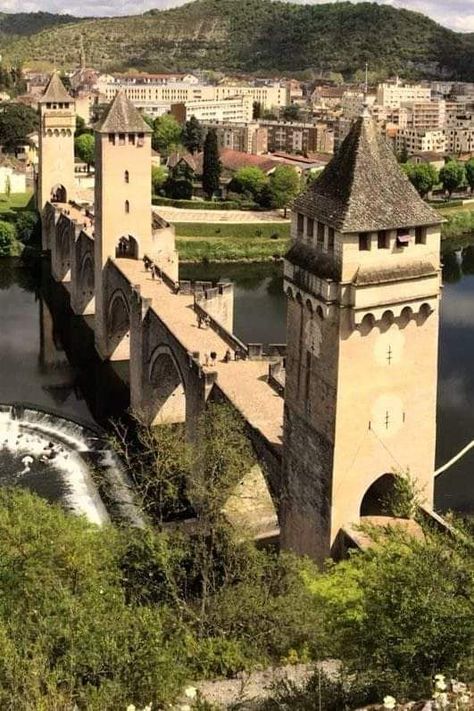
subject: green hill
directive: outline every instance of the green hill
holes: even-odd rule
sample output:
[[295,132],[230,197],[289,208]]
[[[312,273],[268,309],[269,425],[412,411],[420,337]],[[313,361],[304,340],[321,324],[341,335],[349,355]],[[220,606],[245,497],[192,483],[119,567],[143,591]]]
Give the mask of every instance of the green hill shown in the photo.
[[368,61],[372,70],[390,73],[439,75],[440,68],[456,78],[471,78],[474,64],[474,39],[472,35],[462,35],[442,27],[423,15],[374,3],[352,4],[348,2],[317,5],[305,5],[267,0],[197,0],[181,7],[163,11],[154,10],[144,14],[125,18],[89,19],[51,27],[27,37],[0,42],[0,49],[7,60],[51,60],[53,54],[65,66],[76,66],[81,33],[89,64],[105,69],[136,68],[151,70],[179,70],[197,68],[220,70],[295,72],[307,69],[329,69],[350,75]]
[[78,18],[70,15],[61,15],[44,12],[26,13],[8,13],[0,12],[0,37],[2,41],[17,36],[28,36],[42,31],[51,27],[78,21]]

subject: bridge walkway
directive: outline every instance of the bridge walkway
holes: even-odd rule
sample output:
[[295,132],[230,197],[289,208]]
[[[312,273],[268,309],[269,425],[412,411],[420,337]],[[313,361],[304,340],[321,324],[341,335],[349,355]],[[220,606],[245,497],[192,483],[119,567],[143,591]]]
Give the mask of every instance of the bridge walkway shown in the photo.
[[[194,295],[175,294],[166,283],[160,280],[153,280],[149,271],[146,271],[142,262],[128,259],[117,259],[112,262],[133,286],[139,285],[141,296],[151,301],[150,306],[159,318],[189,352],[199,352],[199,362],[206,372],[217,372],[217,385],[253,428],[259,431],[266,440],[277,448],[281,448],[283,435],[283,400],[267,382],[269,361],[255,360],[241,360],[224,362],[224,356],[228,348],[234,356],[233,350],[221,336],[210,328],[204,329],[198,327],[197,317],[194,311]],[[217,353],[217,363],[205,367],[205,354]]]

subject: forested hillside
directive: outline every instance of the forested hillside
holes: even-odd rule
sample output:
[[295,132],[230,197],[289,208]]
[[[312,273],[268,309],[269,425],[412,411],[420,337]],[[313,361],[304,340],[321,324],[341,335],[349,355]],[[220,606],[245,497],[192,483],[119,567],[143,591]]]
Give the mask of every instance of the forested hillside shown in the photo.
[[89,64],[110,69],[134,67],[151,70],[177,70],[201,67],[206,69],[277,72],[330,69],[349,75],[368,62],[372,70],[390,73],[439,75],[440,69],[458,78],[471,78],[474,65],[474,36],[455,33],[442,27],[423,15],[374,3],[331,3],[320,5],[305,5],[263,0],[198,0],[178,8],[164,11],[154,10],[139,16],[85,20],[53,26],[31,36],[1,41],[3,56],[12,61],[51,60],[52,52],[64,66],[76,65],[81,33]]

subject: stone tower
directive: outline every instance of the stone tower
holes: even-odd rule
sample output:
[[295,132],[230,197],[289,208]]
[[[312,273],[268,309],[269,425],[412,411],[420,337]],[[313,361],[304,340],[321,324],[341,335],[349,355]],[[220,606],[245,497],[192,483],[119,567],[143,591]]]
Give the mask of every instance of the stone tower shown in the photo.
[[107,328],[105,308],[106,296],[105,269],[108,259],[141,259],[152,251],[151,178],[151,130],[135,107],[123,92],[119,92],[95,128],[96,148],[95,173],[95,210],[94,231],[96,312],[95,329],[97,350],[103,359],[111,356],[107,344]]
[[[39,167],[37,191],[37,207],[41,212],[48,201],[66,203],[73,197],[75,188],[74,157],[74,136],[76,121],[74,100],[67,92],[58,74],[54,72],[45,91],[39,102],[40,123],[39,138]],[[43,245],[46,249],[49,245]]]
[[423,202],[399,168],[390,148],[378,133],[366,107],[332,161],[315,183],[295,200],[292,222],[292,244],[285,262],[285,288],[288,298],[287,349],[284,437],[284,481],[281,520],[283,545],[321,561],[335,548],[344,528],[359,523],[361,517],[387,514],[384,502],[393,486],[393,471],[408,470],[422,489],[426,506],[433,505],[440,279],[440,216]]

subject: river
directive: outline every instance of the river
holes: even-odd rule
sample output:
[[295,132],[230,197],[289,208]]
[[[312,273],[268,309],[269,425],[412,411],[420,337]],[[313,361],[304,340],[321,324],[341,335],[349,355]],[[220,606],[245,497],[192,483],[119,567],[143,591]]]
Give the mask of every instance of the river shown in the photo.
[[[103,364],[94,352],[92,331],[84,320],[71,314],[63,287],[52,282],[46,263],[25,265],[14,259],[2,259],[0,263],[0,312],[3,316],[0,346],[0,402],[25,402],[84,423],[105,425],[111,417],[117,417],[128,407],[128,367],[124,364]],[[474,272],[474,245],[444,255],[444,286],[442,298],[438,395],[438,428],[437,465],[443,464],[474,437]],[[182,265],[180,275],[184,279],[231,280],[235,283],[235,332],[245,342],[284,343],[286,309],[280,265],[223,264],[219,265]],[[450,509],[474,513],[474,450],[447,473],[438,478],[436,488],[436,504],[441,510]]]

